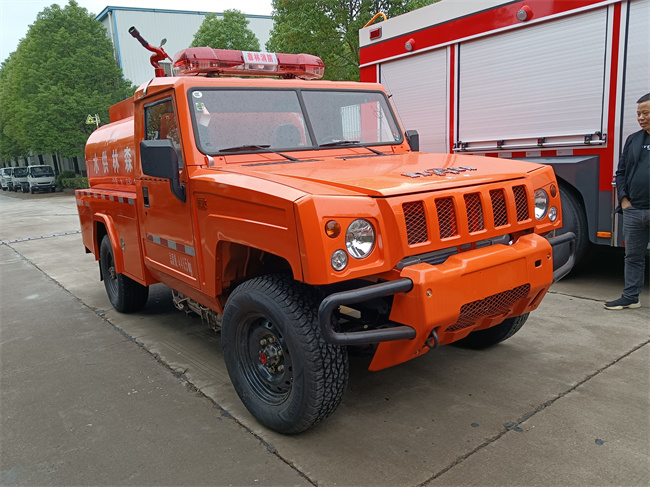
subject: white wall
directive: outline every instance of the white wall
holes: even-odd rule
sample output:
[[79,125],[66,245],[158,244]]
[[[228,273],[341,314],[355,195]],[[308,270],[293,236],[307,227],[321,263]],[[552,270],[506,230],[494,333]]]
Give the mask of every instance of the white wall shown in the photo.
[[[137,85],[144,83],[154,76],[154,72],[149,60],[152,53],[141,46],[139,42],[127,32],[130,27],[135,26],[145,40],[154,46],[159,46],[162,39],[166,38],[167,42],[164,48],[171,58],[179,51],[189,47],[207,12],[184,11],[119,7],[108,7],[96,17],[105,27],[114,46],[116,59],[123,70],[125,77]],[[248,27],[259,39],[261,51],[269,38],[273,22],[271,16],[247,15]],[[215,12],[220,19],[222,14]]]

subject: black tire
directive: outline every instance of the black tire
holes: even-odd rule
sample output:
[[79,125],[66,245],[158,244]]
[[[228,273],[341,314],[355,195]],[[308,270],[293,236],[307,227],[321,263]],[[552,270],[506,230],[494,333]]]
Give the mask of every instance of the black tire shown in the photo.
[[[569,232],[573,232],[576,236],[575,245],[575,262],[574,267],[580,265],[584,260],[590,247],[590,243],[588,233],[588,227],[585,208],[580,198],[576,197],[572,191],[562,184],[560,188],[563,227],[555,232],[556,236]],[[568,243],[555,249],[553,257],[554,267],[554,271],[567,262],[570,250]]]
[[525,323],[529,314],[526,314],[507,319],[498,325],[486,329],[473,332],[466,337],[451,344],[459,347],[477,350],[487,348],[503,341],[511,337],[521,329]]
[[233,385],[244,405],[261,424],[282,434],[293,434],[305,431],[334,412],[342,400],[347,384],[349,372],[346,348],[327,344],[321,337],[317,321],[317,299],[310,288],[286,276],[270,275],[252,279],[238,286],[227,301],[224,312],[221,332],[224,360]]
[[30,193],[33,194],[34,194],[35,190],[34,188],[30,186]]
[[124,313],[129,313],[141,310],[145,305],[148,298],[149,288],[140,284],[126,276],[115,272],[115,263],[113,250],[109,238],[106,234],[102,240],[100,248],[100,268],[107,294],[112,305],[117,311]]

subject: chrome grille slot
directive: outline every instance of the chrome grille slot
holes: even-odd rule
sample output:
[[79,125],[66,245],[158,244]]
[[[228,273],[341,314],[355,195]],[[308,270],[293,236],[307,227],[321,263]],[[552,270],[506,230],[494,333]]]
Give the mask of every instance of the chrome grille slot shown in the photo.
[[428,236],[426,216],[424,209],[424,205],[422,201],[403,203],[402,207],[404,214],[406,224],[408,245],[412,245],[422,243],[428,241]]

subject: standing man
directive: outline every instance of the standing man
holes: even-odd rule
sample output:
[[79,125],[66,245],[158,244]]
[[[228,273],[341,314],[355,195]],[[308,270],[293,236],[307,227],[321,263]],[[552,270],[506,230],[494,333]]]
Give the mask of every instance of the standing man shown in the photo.
[[615,176],[620,206],[615,211],[623,213],[623,230],[625,245],[625,286],[621,298],[605,303],[605,308],[611,310],[640,307],[639,296],[643,289],[644,283],[646,250],[650,239],[650,92],[637,100],[637,117],[641,130],[630,135],[626,141]]

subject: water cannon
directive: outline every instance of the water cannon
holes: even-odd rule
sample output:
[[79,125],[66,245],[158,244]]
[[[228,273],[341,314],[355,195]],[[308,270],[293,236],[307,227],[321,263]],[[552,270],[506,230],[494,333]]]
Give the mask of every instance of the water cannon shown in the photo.
[[164,70],[160,65],[160,61],[167,59],[172,60],[164,50],[162,46],[166,43],[166,39],[163,39],[159,47],[152,46],[142,37],[137,29],[133,25],[128,31],[135,39],[139,41],[142,46],[148,50],[154,53],[150,59],[150,63],[154,68],[156,77],[166,77]]

